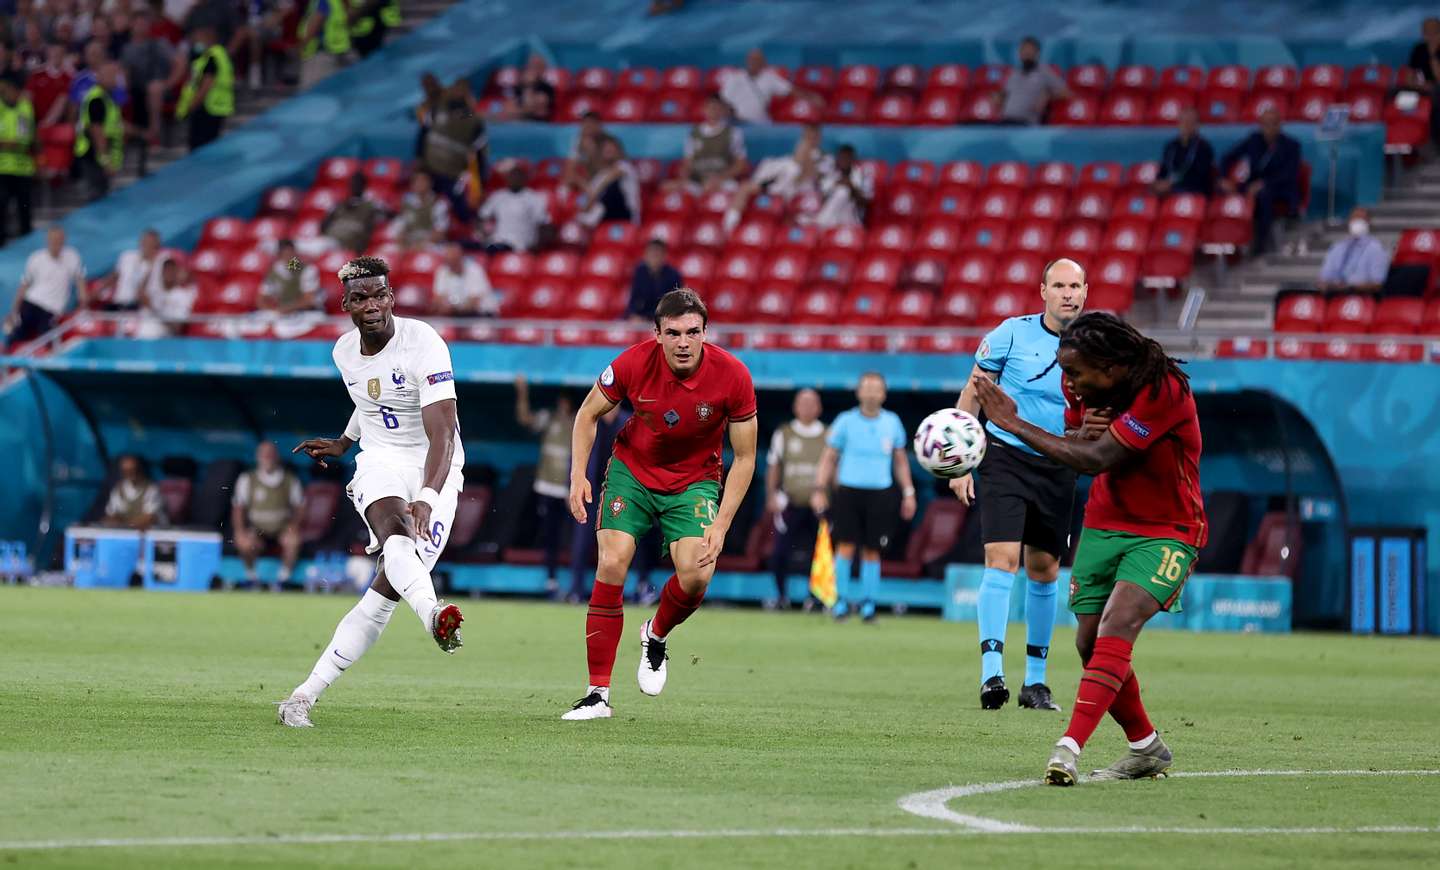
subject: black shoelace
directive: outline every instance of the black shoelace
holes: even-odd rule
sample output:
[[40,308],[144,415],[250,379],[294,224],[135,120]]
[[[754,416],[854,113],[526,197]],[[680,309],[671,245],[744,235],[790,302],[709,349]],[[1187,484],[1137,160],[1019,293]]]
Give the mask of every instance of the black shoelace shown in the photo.
[[594,692],[577,701],[572,705],[572,709],[579,709],[583,707],[594,706],[605,702],[599,692]]
[[650,637],[646,648],[647,662],[653,671],[658,671],[667,659],[666,642]]

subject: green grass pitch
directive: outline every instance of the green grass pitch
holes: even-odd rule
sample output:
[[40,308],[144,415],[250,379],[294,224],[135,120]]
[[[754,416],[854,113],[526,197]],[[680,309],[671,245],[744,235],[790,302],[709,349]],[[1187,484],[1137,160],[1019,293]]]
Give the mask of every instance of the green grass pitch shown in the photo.
[[[706,867],[946,868],[984,866],[1432,866],[1440,852],[1440,776],[1417,774],[1243,776],[1024,788],[956,798],[945,809],[1037,830],[990,834],[901,810],[905,795],[948,787],[1038,779],[1065,717],[1016,709],[979,711],[975,628],[918,616],[834,625],[821,617],[708,607],[673,635],[669,685],[661,698],[644,698],[634,684],[642,610],[631,607],[617,668],[613,720],[572,723],[558,719],[585,684],[581,607],[465,600],[467,646],[453,658],[441,655],[403,604],[378,645],[325,695],[306,731],[276,725],[273,703],[304,677],[350,598],[236,593],[195,595],[0,588],[0,866],[191,867],[273,866]],[[1134,657],[1148,707],[1175,753],[1177,772],[1327,770],[1410,771],[1440,768],[1439,641],[1325,636],[1194,635],[1156,631],[1143,636]],[[1079,672],[1068,632],[1055,638],[1050,684],[1067,709]],[[1122,734],[1107,721],[1081,759],[1089,767],[1105,765],[1124,749]],[[1024,660],[1011,652],[1006,667],[1018,684]]]

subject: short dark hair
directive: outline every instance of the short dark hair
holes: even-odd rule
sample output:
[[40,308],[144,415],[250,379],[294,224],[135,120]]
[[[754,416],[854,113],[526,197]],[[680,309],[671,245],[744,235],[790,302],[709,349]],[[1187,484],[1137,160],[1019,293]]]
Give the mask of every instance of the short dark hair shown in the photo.
[[867,370],[862,372],[856,383],[858,388],[859,384],[868,378],[875,378],[880,380],[883,386],[889,387],[884,374],[877,370]]
[[855,147],[851,144],[846,143],[837,147],[836,151],[836,155],[844,153],[851,155],[853,157],[857,154]]
[[1088,312],[1080,316],[1062,331],[1059,343],[1060,348],[1072,348],[1098,367],[1122,364],[1128,367],[1125,387],[1127,407],[1142,390],[1148,389],[1151,398],[1158,398],[1164,383],[1172,377],[1176,380],[1182,394],[1190,392],[1189,377],[1180,366],[1183,361],[1168,356],[1162,346],[1113,314],[1106,312]]
[[690,313],[698,314],[702,320],[702,326],[708,326],[708,309],[696,291],[687,287],[680,287],[666,293],[657,303],[654,316],[655,328],[660,329],[661,320],[680,317]]
[[382,258],[368,255],[355,258],[349,261],[338,271],[337,276],[342,284],[351,280],[386,277],[391,272],[387,262]]
[[650,238],[646,243],[646,247],[657,247],[663,250],[668,250],[668,243],[662,238],[658,236]]
[[1027,35],[1020,42],[1021,47],[1028,44],[1038,50],[1042,47],[1040,41],[1034,35]]

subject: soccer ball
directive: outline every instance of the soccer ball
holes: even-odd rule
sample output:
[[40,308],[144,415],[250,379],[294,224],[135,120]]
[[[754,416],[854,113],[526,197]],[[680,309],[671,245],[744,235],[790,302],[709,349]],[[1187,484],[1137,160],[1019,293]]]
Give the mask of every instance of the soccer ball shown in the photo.
[[932,413],[919,426],[913,439],[913,449],[919,464],[936,477],[948,479],[963,477],[978,467],[986,451],[987,439],[983,427],[973,415],[955,408],[947,408]]

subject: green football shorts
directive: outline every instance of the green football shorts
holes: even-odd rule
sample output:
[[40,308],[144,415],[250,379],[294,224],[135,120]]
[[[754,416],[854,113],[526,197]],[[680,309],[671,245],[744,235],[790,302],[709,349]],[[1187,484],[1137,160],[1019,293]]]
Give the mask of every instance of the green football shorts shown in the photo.
[[623,531],[639,541],[658,523],[662,534],[662,553],[668,553],[670,544],[683,538],[703,537],[705,528],[715,520],[718,510],[719,484],[712,480],[699,481],[674,494],[657,493],[640,483],[622,461],[612,457],[608,463],[599,509],[599,528]]
[[1070,609],[1077,614],[1101,614],[1116,582],[1122,580],[1140,586],[1154,597],[1165,611],[1180,612],[1181,591],[1193,570],[1198,551],[1193,546],[1171,539],[1150,538],[1124,532],[1084,528],[1071,572],[1070,591]]

